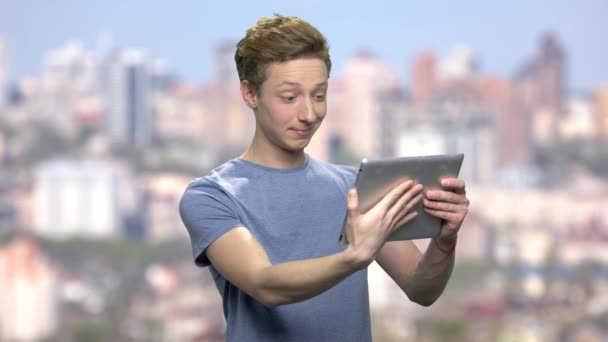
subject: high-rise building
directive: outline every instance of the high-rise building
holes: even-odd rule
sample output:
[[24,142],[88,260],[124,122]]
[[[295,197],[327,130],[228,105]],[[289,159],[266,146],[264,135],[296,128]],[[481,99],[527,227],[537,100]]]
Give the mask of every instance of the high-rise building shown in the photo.
[[596,132],[596,136],[601,138],[608,139],[608,86],[597,89],[594,93],[593,98],[593,108],[595,120]]
[[41,252],[37,243],[29,238],[19,237],[0,248],[0,341],[40,341],[50,339],[56,334],[58,327],[59,310],[57,282],[57,273],[55,269]]
[[114,143],[145,146],[151,142],[151,115],[151,98],[150,61],[144,51],[136,49],[129,49],[111,56],[107,65],[106,94],[106,122],[109,135]]
[[414,60],[411,72],[411,95],[413,103],[416,105],[426,104],[437,89],[437,64],[435,54],[430,51],[426,51],[419,54]]
[[349,100],[344,102],[345,119],[340,122],[336,129],[338,133],[343,139],[348,149],[362,157],[378,156],[381,148],[380,138],[383,134],[381,122],[379,97],[383,94],[395,91],[398,87],[397,74],[391,67],[368,52],[364,51],[358,54],[348,61],[345,68],[344,77],[345,97]]
[[517,111],[513,100],[514,94],[514,88],[509,81],[501,78],[488,76],[481,79],[480,84],[481,101],[487,108],[497,114],[496,119],[497,132],[496,143],[497,150],[496,157],[497,168],[506,168],[525,163],[530,159],[530,153],[528,139],[528,129],[526,125],[526,121],[521,110]]
[[124,218],[136,211],[137,200],[133,183],[129,170],[122,166],[101,160],[84,160],[80,161],[66,160],[53,160],[41,164],[35,172],[33,210],[33,229],[36,233],[49,238],[62,239],[76,236],[91,238],[116,238],[122,235],[123,224]]
[[209,110],[205,118],[206,133],[208,142],[217,146],[224,146],[233,151],[241,151],[250,143],[255,127],[255,119],[251,109],[245,105],[240,92],[240,83],[234,59],[235,44],[229,40],[218,44],[214,52],[214,59],[212,67],[213,77],[205,92],[205,101]]
[[567,59],[565,51],[558,41],[556,37],[549,33],[541,38],[538,54],[536,60],[535,71],[540,93],[539,96],[540,106],[547,107],[559,117],[564,114],[566,86],[566,82],[565,71]]
[[565,93],[566,89],[565,70],[567,60],[565,51],[553,35],[548,34],[542,37],[539,44],[538,51],[529,61],[525,63],[516,75],[514,83],[515,90],[514,94],[515,110],[525,119],[526,139],[529,149],[543,148],[554,142],[559,132],[559,124],[561,117],[565,115]]

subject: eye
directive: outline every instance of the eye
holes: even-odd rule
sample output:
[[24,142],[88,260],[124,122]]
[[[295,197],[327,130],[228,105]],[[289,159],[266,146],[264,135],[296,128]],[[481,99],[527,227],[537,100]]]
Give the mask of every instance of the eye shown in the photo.
[[286,103],[290,103],[294,101],[297,98],[294,96],[281,96],[281,100]]
[[325,96],[326,96],[323,92],[322,94],[318,94],[314,95],[314,99],[319,102],[321,102],[325,100]]

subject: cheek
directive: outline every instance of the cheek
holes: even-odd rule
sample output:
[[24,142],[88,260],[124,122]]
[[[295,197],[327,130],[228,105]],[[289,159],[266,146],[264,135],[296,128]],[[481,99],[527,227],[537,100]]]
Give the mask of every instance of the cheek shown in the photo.
[[270,123],[279,124],[283,122],[286,122],[290,120],[291,112],[293,111],[288,105],[280,103],[270,103],[265,106],[265,112],[266,122]]
[[323,119],[325,116],[327,112],[327,104],[326,102],[323,102],[319,103],[315,103],[314,106],[314,111],[318,118]]

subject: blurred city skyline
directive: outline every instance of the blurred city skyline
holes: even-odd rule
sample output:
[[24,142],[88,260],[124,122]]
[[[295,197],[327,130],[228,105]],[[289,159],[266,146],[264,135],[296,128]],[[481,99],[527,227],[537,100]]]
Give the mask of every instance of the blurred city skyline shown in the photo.
[[[430,308],[414,305],[376,263],[369,267],[370,301],[374,341],[605,341],[608,336],[608,160],[608,48],[594,37],[608,30],[603,1],[573,5],[564,1],[489,3],[482,2],[417,4],[379,3],[343,7],[338,3],[265,1],[243,5],[184,2],[154,5],[141,1],[86,4],[61,1],[50,3],[21,2],[0,7],[0,341],[221,341],[226,337],[221,299],[207,269],[196,269],[177,206],[187,183],[244,151],[255,129],[254,117],[241,98],[234,62],[234,43],[257,18],[275,13],[298,16],[318,27],[332,43],[333,72],[329,84],[328,115],[305,151],[316,159],[355,167],[362,158],[452,153],[464,153],[465,159],[459,177],[465,181],[472,205],[459,236],[454,273],[441,299]],[[423,251],[428,240],[415,241]]]
[[407,83],[410,79],[410,63],[420,50],[433,50],[440,56],[447,56],[457,47],[464,46],[472,50],[479,62],[482,73],[509,77],[515,74],[525,60],[536,53],[537,41],[546,33],[554,34],[569,53],[566,74],[567,93],[586,93],[608,81],[608,68],[600,68],[608,57],[608,46],[599,44],[595,37],[608,30],[608,22],[602,19],[608,5],[601,1],[587,1],[576,4],[564,1],[514,2],[499,4],[470,1],[453,4],[423,4],[389,1],[373,6],[349,3],[347,8],[338,3],[323,3],[316,1],[301,3],[279,3],[275,1],[264,1],[236,6],[228,2],[209,5],[188,1],[170,5],[137,1],[122,3],[70,3],[63,1],[48,3],[35,3],[27,1],[0,5],[0,33],[7,41],[9,53],[8,78],[17,83],[26,75],[39,75],[43,57],[48,51],[59,48],[71,41],[80,41],[86,49],[102,50],[112,48],[141,47],[165,62],[168,67],[182,79],[195,84],[207,83],[212,77],[213,50],[224,41],[236,41],[260,16],[270,16],[274,13],[299,16],[317,26],[330,41],[335,75],[342,72],[348,58],[364,48],[394,67],[401,81]]

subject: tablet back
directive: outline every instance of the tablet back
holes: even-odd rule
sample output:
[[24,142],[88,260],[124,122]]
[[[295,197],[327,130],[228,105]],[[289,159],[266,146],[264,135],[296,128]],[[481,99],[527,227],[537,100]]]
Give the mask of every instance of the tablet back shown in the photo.
[[[397,185],[408,179],[413,179],[424,186],[424,191],[431,189],[440,189],[440,179],[448,176],[457,177],[461,167],[464,156],[463,154],[455,154],[451,155],[442,155],[407,157],[369,160],[363,159],[360,166],[355,185],[358,193],[360,207],[362,212],[369,210]],[[413,209],[419,213],[414,219],[396,230],[388,240],[408,240],[434,237],[438,234],[442,221],[424,211],[421,200]],[[340,238],[340,243],[347,243],[344,232],[345,225]]]

